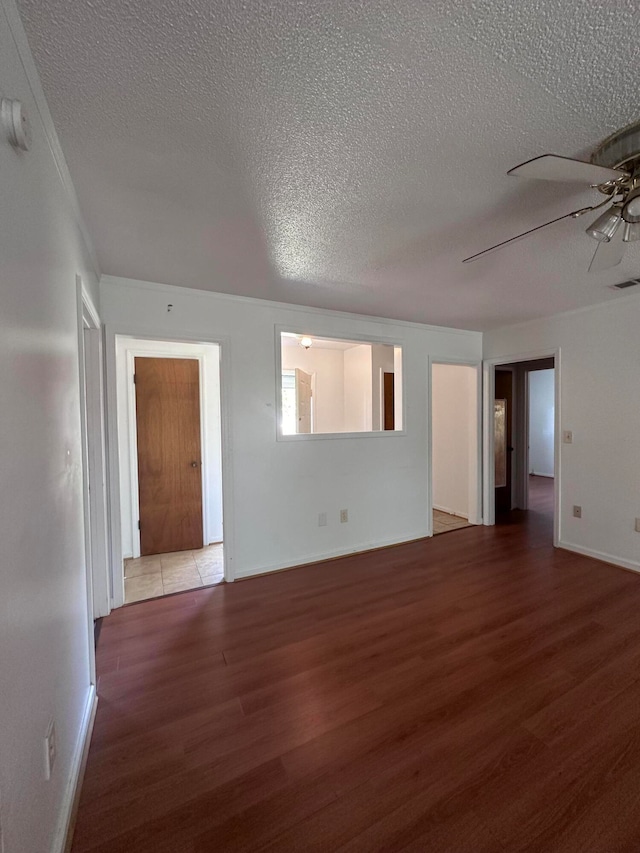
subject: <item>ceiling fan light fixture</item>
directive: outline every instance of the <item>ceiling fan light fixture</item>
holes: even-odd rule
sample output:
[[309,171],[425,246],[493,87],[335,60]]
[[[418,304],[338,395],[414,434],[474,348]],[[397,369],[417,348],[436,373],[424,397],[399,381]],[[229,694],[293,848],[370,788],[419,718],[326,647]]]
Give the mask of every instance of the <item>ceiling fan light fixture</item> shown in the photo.
[[586,230],[587,234],[600,242],[609,242],[616,232],[622,221],[621,206],[616,204],[609,208],[590,225]]
[[623,242],[628,243],[640,240],[640,222],[632,223],[625,221],[623,229]]
[[626,199],[622,209],[622,216],[625,221],[632,224],[640,223],[640,186],[630,192]]

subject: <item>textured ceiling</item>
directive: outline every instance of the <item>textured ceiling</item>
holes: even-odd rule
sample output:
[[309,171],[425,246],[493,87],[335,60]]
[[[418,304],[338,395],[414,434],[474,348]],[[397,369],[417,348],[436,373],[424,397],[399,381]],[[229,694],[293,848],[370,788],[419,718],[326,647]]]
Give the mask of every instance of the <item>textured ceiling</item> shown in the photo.
[[606,285],[640,274],[640,245],[632,246],[621,266],[604,274],[586,273],[596,243],[583,233],[586,222],[569,220],[478,262],[461,266],[462,257],[591,201],[598,193],[575,185],[524,181],[504,175],[508,168],[545,151],[586,158],[603,136],[640,117],[640,52],[637,47],[640,13],[638,0],[343,0],[52,0],[22,0],[19,4],[46,94],[104,274],[479,330],[617,297]]

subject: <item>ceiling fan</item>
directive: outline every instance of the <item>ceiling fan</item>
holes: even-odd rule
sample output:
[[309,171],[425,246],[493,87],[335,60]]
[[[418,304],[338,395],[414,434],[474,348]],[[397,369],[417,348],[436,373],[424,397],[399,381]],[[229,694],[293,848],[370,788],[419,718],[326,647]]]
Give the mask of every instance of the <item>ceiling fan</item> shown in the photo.
[[576,218],[607,207],[586,229],[586,233],[598,242],[588,271],[602,271],[616,266],[622,259],[627,243],[640,241],[640,121],[614,133],[598,146],[588,162],[551,154],[546,154],[527,161],[509,170],[507,174],[526,178],[565,182],[584,182],[604,195],[605,199],[597,204],[575,210],[535,227],[464,259],[463,263],[471,262],[566,218]]

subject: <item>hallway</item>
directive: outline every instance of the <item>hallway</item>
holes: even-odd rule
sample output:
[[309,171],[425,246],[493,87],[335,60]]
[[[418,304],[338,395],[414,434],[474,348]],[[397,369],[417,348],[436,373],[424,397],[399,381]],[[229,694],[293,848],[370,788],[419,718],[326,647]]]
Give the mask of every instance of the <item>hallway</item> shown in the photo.
[[554,509],[554,478],[534,475],[529,475],[528,484],[528,498],[529,511],[540,513],[553,517]]

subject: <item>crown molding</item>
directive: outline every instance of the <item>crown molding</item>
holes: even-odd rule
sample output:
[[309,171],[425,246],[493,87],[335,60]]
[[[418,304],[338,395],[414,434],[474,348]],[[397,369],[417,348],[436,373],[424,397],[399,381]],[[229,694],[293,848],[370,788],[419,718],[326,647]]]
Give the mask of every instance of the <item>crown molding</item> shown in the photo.
[[193,288],[108,275],[102,275],[100,282],[101,286],[148,290],[170,293],[174,295],[189,295],[193,297],[208,298],[235,303],[243,303],[265,308],[273,308],[315,315],[330,315],[356,321],[411,328],[448,335],[453,334],[477,338],[483,336],[481,331],[434,325],[358,313],[307,306],[296,303],[283,302],[209,290]]

